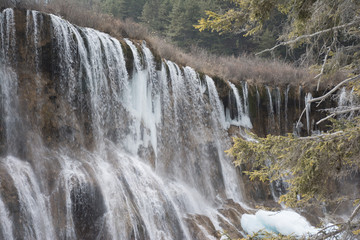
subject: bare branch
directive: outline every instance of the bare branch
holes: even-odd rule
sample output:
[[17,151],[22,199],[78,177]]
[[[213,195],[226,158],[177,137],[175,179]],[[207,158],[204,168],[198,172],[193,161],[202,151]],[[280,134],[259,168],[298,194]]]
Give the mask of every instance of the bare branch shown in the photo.
[[352,226],[351,225],[352,220],[353,220],[360,210],[360,204],[358,204],[355,209],[354,209],[347,222],[346,221],[346,225],[345,223],[342,228],[345,232],[346,234],[342,236],[344,240],[347,239],[347,236]]
[[356,76],[349,78],[346,79],[341,82],[332,89],[327,93],[317,98],[310,99],[308,102],[309,103],[320,101],[328,97],[337,90],[343,85],[348,82],[359,79],[360,77],[360,75],[356,75]]
[[320,81],[321,81],[321,77],[323,74],[324,70],[327,60],[330,50],[331,50],[329,46],[327,49],[327,50],[326,54],[324,58],[323,63],[321,70],[321,72],[313,78],[315,78],[315,79],[319,77],[319,78],[316,91],[319,91]]
[[341,136],[339,135],[345,132],[341,131],[338,131],[336,132],[327,134],[323,134],[311,136],[305,137],[299,137],[298,139],[302,140],[306,140],[319,139],[325,137],[333,136],[334,137]]
[[360,210],[360,205],[359,203],[352,213],[349,218],[348,222],[347,222],[349,225],[358,213]]
[[264,50],[255,54],[256,55],[258,55],[263,54],[263,53],[272,51],[281,46],[289,45],[290,44],[295,43],[303,39],[311,38],[328,32],[333,31],[352,26],[358,23],[360,18],[356,17],[355,21],[345,24],[334,27],[316,32],[311,34],[306,35],[302,35],[292,40],[286,41],[287,42],[282,42],[278,44],[271,48],[267,49]]
[[[330,226],[328,226],[322,229],[316,234],[312,237],[315,237],[315,239],[323,239],[321,240],[328,239],[336,235],[343,232],[348,232],[352,226],[351,223],[354,219],[357,214],[359,213],[360,209],[360,203],[353,211],[348,220],[346,223],[336,224],[334,224]],[[338,226],[338,228],[332,231],[328,232],[326,230],[333,227],[335,227]],[[344,235],[345,240],[347,235],[347,234]]]
[[305,107],[300,116],[297,122],[296,127],[297,128],[298,128],[301,121],[302,117],[306,111],[307,108]]
[[[309,100],[305,103],[306,105],[297,122],[296,127],[297,129],[298,127],[305,112],[306,112],[307,104],[310,104],[314,102],[323,101],[342,86],[346,83],[350,82],[351,81],[356,80],[360,78],[360,75],[356,75],[356,76],[346,79],[341,82],[332,89],[327,93],[317,98],[313,98]],[[318,124],[334,116],[330,115],[324,119],[322,119],[316,123]],[[342,114],[339,112],[335,115],[340,114]],[[354,111],[357,111],[356,107]],[[346,113],[345,111],[344,113]]]
[[320,119],[317,123],[316,121],[316,125],[318,125],[323,122],[327,120],[336,116],[336,114],[332,113],[334,114],[328,115],[327,117]]
[[322,240],[327,239],[336,235],[340,233],[345,229],[342,228],[340,228],[336,230],[325,235],[322,235],[316,238],[317,239]]
[[337,115],[346,113],[356,111],[360,111],[360,107],[355,107],[353,108],[352,108],[340,111],[334,112],[330,115],[322,119],[315,123],[317,124],[317,125],[324,121]]

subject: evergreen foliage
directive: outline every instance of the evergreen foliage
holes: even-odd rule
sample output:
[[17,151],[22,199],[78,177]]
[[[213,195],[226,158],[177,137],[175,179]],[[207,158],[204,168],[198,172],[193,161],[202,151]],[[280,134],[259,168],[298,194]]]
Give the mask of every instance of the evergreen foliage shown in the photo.
[[[234,145],[227,152],[235,157],[234,164],[249,169],[245,173],[253,180],[257,179],[271,182],[281,180],[287,182],[287,192],[280,197],[279,201],[284,202],[291,207],[298,207],[311,206],[315,203],[330,203],[353,199],[352,193],[347,196],[342,194],[339,187],[347,181],[351,181],[353,176],[359,173],[360,163],[360,117],[356,117],[350,121],[346,120],[334,121],[333,130],[325,134],[307,137],[298,137],[291,134],[287,136],[277,136],[269,135],[265,138],[260,138],[252,133],[253,141],[244,140],[240,138],[234,138]],[[305,239],[331,239],[341,233],[347,239],[354,239],[360,232],[360,225],[358,221],[353,221],[360,210],[359,200],[355,200],[353,204],[357,206],[347,221],[339,223],[331,230],[327,230],[321,231],[317,234]],[[262,233],[257,233],[252,236],[248,236],[247,239],[296,239],[290,236],[275,236],[269,233],[265,235]]]
[[354,173],[359,172],[360,162],[360,118],[356,118],[351,121],[342,120],[333,122],[335,123],[333,130],[328,133],[316,136],[306,137],[297,137],[292,134],[285,136],[277,136],[269,135],[265,138],[260,138],[251,133],[255,141],[247,141],[240,138],[235,138],[233,147],[227,152],[237,158],[234,162],[236,166],[245,165],[250,166],[249,171],[244,172],[253,180],[258,179],[262,181],[270,181],[285,180],[288,184],[288,192],[280,197],[280,202],[285,202],[288,206],[293,207],[306,203],[315,198],[321,201],[325,201],[331,199],[331,190],[329,186],[336,181],[342,180]]
[[115,17],[121,18],[122,19],[131,18],[137,21],[140,17],[142,12],[142,8],[143,8],[145,4],[145,0],[98,0],[99,2],[100,7],[103,11],[103,12],[111,14]]
[[229,8],[225,13],[210,11],[206,11],[207,18],[201,18],[195,27],[201,31],[208,29],[221,33],[228,32],[242,32],[247,36],[256,34],[260,32],[269,25],[274,27],[274,17],[280,15],[283,20],[282,32],[277,40],[281,43],[272,48],[268,47],[269,49],[273,50],[280,46],[288,45],[294,48],[302,47],[306,53],[298,61],[304,64],[318,64],[322,65],[325,55],[329,57],[325,65],[325,73],[331,73],[335,71],[340,67],[350,68],[359,73],[360,45],[360,32],[358,27],[360,24],[360,0],[347,0],[349,1],[337,0],[332,1],[324,0],[292,0],[288,1],[276,0],[227,0],[227,2],[233,3],[235,7]]

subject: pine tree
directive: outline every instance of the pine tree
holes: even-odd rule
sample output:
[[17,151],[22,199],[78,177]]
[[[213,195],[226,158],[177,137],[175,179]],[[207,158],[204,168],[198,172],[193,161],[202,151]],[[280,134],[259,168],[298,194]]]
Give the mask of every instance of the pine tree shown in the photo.
[[165,32],[170,23],[170,14],[172,10],[173,6],[173,2],[170,0],[163,0],[160,5],[158,11],[159,27],[159,31],[164,32]]
[[139,20],[138,19],[141,15],[142,10],[144,3],[145,5],[145,0],[101,0],[101,1],[100,5],[102,10],[107,13],[111,14],[115,17],[121,18],[122,19],[131,18],[135,20]]

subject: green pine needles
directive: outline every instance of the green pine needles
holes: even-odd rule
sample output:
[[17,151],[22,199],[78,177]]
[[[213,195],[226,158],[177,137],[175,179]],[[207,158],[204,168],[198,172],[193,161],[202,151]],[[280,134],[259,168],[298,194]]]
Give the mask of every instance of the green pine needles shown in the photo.
[[288,185],[287,193],[281,196],[279,200],[289,206],[293,207],[308,203],[311,199],[316,199],[320,201],[334,200],[333,197],[340,197],[333,193],[333,184],[347,179],[354,173],[359,172],[360,160],[360,118],[358,117],[349,122],[344,120],[338,121],[333,120],[334,124],[334,128],[331,132],[321,135],[306,137],[297,137],[291,134],[287,136],[277,136],[269,135],[265,138],[260,138],[253,134],[249,133],[254,139],[254,141],[247,141],[240,138],[234,138],[234,146],[226,152],[235,157],[234,163],[236,166],[243,165],[248,171],[244,172],[253,180],[268,181],[272,182],[281,179],[286,181]]

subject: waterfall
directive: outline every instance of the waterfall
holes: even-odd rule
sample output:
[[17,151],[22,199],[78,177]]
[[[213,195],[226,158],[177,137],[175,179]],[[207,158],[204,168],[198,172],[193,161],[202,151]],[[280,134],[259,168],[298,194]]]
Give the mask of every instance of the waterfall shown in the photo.
[[5,62],[13,61],[13,59],[11,59],[13,51],[15,50],[16,39],[15,36],[15,24],[14,13],[12,9],[6,9],[0,13],[0,18],[1,44],[1,62]]
[[220,100],[214,82],[210,77],[206,76],[207,88],[208,86],[209,94],[209,98],[210,104],[215,106],[215,110],[214,115],[215,117],[224,129],[228,128],[229,126],[225,119],[225,114],[223,105]]
[[245,108],[244,106],[245,113],[248,117],[249,114],[249,98],[248,87],[248,83],[246,82],[242,82],[243,92],[244,104]]
[[[194,229],[199,229],[199,235],[209,239],[216,239],[215,232],[227,226],[235,227],[238,218],[225,214],[228,207],[240,215],[243,198],[241,178],[224,152],[231,146],[227,131],[230,124],[225,117],[224,105],[212,78],[200,75],[191,67],[182,67],[171,61],[156,59],[145,42],[141,43],[126,39],[122,41],[92,29],[77,27],[54,15],[47,16],[31,10],[26,13],[26,25],[24,29],[26,59],[15,48],[15,32],[16,26],[13,9],[6,9],[1,13],[0,120],[0,159],[0,179],[8,179],[1,182],[0,215],[1,234],[7,239],[19,238],[34,239],[194,239]],[[236,101],[237,115],[234,120],[238,126],[252,127],[249,116],[248,87],[244,82],[242,96],[234,86],[230,85]],[[45,36],[42,32],[48,25],[51,36]],[[24,64],[29,58],[32,64]]]
[[21,212],[23,214],[22,218],[24,219],[22,223],[24,228],[24,239],[53,239],[55,238],[51,215],[50,216],[48,198],[42,193],[34,172],[29,164],[13,157],[8,157],[2,160],[4,167],[12,178],[18,194]]
[[275,127],[275,116],[273,102],[271,92],[269,87],[267,86],[266,85],[266,89],[268,97],[268,114],[269,118],[268,122],[269,126],[271,129],[275,129],[276,125]]
[[252,127],[251,121],[249,115],[248,91],[247,83],[243,83],[243,99],[241,99],[239,92],[235,85],[230,82],[229,83],[229,84],[235,97],[236,103],[237,115],[233,121],[231,118],[230,113],[227,113],[227,121],[232,125],[245,127],[251,129]]
[[278,125],[280,128],[281,124],[281,94],[280,89],[278,86],[276,89],[276,93],[275,97],[276,101],[276,110]]
[[[337,106],[339,109],[340,110],[345,110],[353,108],[358,104],[358,101],[354,93],[354,88],[350,89],[349,90],[344,87],[343,87],[338,95],[338,99]],[[345,114],[341,114],[340,117],[345,117],[350,118],[354,116],[354,111],[350,111],[352,112]]]
[[311,103],[307,103],[312,99],[312,95],[313,94],[309,93],[305,96],[305,105],[306,117],[307,129],[307,133],[310,134],[311,127],[310,123],[311,124],[310,114],[311,108]]
[[28,46],[33,46],[34,55],[34,59],[29,60],[34,61],[36,74],[39,74],[39,58],[41,53],[39,51],[39,46],[40,36],[40,32],[39,30],[43,24],[43,18],[41,14],[38,13],[40,12],[27,10],[26,23],[27,23],[26,30],[26,35],[29,36],[33,35],[33,38],[28,38]]
[[13,232],[12,221],[9,216],[9,212],[2,199],[0,195],[0,222],[2,231],[2,235],[3,239],[7,239],[12,240],[14,239]]
[[[143,52],[145,56],[145,67],[142,66],[140,56],[136,47],[131,41],[126,39],[125,41],[130,47],[134,57],[134,73],[132,78],[132,82],[129,83],[129,91],[126,95],[129,102],[125,103],[126,108],[131,114],[134,120],[133,124],[130,128],[134,131],[128,135],[126,144],[128,149],[133,153],[137,153],[141,145],[147,147],[149,142],[157,155],[157,129],[156,125],[160,123],[161,117],[161,107],[159,91],[159,84],[157,81],[157,74],[154,70],[154,62],[153,57],[149,49],[144,45],[141,46]],[[143,129],[144,127],[150,130],[150,133],[143,133]],[[134,135],[135,139],[132,139]]]
[[19,110],[19,106],[18,99],[14,96],[16,96],[18,90],[17,77],[16,73],[11,69],[7,67],[0,63],[0,83],[1,81],[0,91],[1,95],[0,100],[0,111],[2,118],[4,128],[7,153],[10,154],[16,154],[21,147],[21,141],[20,130],[22,125],[18,110]]
[[288,117],[288,111],[289,97],[289,93],[290,87],[288,84],[284,93],[284,98],[285,98],[284,102],[285,106],[285,132],[288,132],[288,120],[289,122]]

